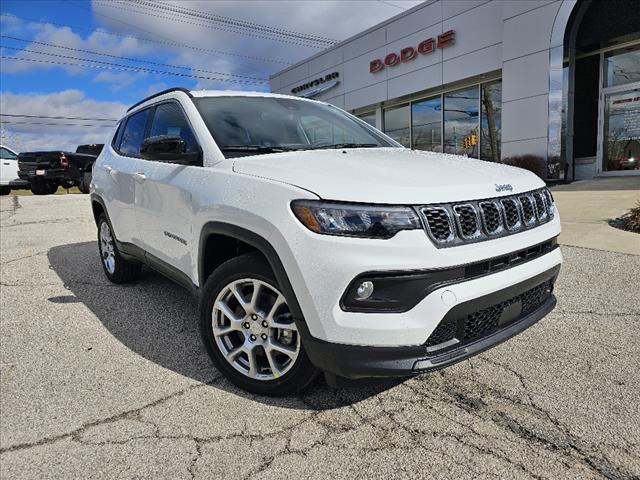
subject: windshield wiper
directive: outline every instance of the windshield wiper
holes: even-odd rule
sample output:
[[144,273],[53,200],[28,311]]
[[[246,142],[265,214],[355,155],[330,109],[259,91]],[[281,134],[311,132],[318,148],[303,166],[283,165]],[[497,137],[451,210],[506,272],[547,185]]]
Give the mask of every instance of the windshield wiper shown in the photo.
[[369,148],[380,147],[380,145],[373,143],[342,143],[332,144],[326,143],[328,144],[318,144],[313,146],[313,149],[326,149],[331,148],[335,149],[346,148]]
[[221,152],[245,152],[268,153],[273,153],[289,151],[295,150],[297,149],[284,146],[271,146],[249,145],[227,145],[220,148]]

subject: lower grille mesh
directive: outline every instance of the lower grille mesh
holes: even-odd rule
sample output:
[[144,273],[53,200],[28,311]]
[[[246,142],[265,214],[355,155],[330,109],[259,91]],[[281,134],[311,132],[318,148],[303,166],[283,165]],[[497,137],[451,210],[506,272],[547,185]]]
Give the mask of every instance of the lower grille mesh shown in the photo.
[[[522,318],[540,307],[551,295],[553,288],[553,280],[548,280],[528,290],[521,294],[499,303],[481,309],[456,320],[445,320],[438,325],[425,344],[429,348],[457,339],[456,347],[479,339]],[[509,308],[520,312],[507,322],[501,322],[502,314]]]

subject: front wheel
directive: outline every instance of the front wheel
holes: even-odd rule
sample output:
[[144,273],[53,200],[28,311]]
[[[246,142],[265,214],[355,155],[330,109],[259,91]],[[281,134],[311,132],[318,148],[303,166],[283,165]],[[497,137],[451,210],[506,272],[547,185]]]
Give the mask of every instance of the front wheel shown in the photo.
[[200,311],[200,329],[204,344],[215,365],[231,382],[248,391],[259,394],[277,396],[294,394],[309,385],[318,372],[306,354],[287,299],[282,293],[267,262],[258,254],[247,254],[228,261],[214,271],[203,287]]

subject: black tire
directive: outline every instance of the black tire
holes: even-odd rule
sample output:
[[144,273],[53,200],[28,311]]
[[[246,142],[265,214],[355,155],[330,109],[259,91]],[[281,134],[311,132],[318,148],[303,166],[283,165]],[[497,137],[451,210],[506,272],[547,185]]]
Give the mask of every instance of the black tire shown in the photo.
[[46,195],[53,194],[58,190],[58,186],[55,182],[38,179],[31,181],[31,190],[34,195]]
[[11,188],[7,186],[0,186],[0,196],[5,196],[10,194],[11,190]]
[[[141,264],[128,261],[121,255],[118,249],[111,225],[105,214],[101,214],[98,220],[98,245],[102,267],[105,274],[109,281],[116,284],[120,284],[129,283],[137,279],[141,271]],[[114,260],[113,271],[108,270],[105,260],[105,253],[103,250],[103,243],[101,239],[102,224],[106,225],[113,240],[113,256]]]
[[251,378],[237,371],[224,357],[215,340],[212,324],[212,315],[214,302],[223,289],[236,280],[245,279],[255,279],[268,284],[280,290],[274,275],[267,261],[260,254],[246,254],[228,261],[215,270],[207,280],[202,290],[200,305],[200,329],[202,338],[207,351],[217,369],[229,380],[240,388],[253,393],[269,396],[283,396],[292,395],[304,389],[311,384],[318,372],[307,356],[301,339],[300,350],[294,363],[287,372],[278,378],[271,380],[260,380]]
[[80,182],[78,187],[81,193],[86,194],[90,193],[90,187],[92,176],[92,171],[88,171],[83,173],[82,178]]

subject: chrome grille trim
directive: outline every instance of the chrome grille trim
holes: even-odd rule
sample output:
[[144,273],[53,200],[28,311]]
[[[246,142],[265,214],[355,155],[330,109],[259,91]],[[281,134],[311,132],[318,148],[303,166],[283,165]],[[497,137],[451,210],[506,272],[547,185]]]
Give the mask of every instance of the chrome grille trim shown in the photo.
[[437,248],[444,248],[483,241],[504,236],[511,235],[530,229],[549,222],[554,218],[555,208],[551,192],[546,188],[540,188],[533,191],[493,198],[443,204],[425,205],[415,208],[421,217],[425,231]]
[[[476,207],[468,202],[464,204],[458,204],[453,206],[454,215],[460,236],[466,240],[472,240],[481,236],[480,225],[480,221]],[[468,225],[473,221],[474,227],[472,232],[468,232]]]
[[534,203],[533,198],[530,194],[526,194],[518,196],[518,202],[520,206],[521,213],[522,219],[524,223],[527,227],[534,225],[536,222],[536,216]]
[[[421,212],[425,220],[425,224],[430,237],[434,241],[441,244],[449,243],[455,239],[455,227],[449,211],[443,207],[426,207],[421,209]],[[432,220],[434,215],[443,215],[448,226],[448,235],[443,238],[442,232],[439,232],[440,228],[435,224],[435,220]]]
[[[522,226],[522,219],[521,210],[517,201],[514,198],[508,197],[500,200],[501,205],[504,213],[506,230],[513,232],[520,230]],[[511,225],[508,220],[511,212],[507,211],[511,208],[515,210],[516,221]],[[511,205],[513,207],[508,207],[507,208],[507,204]]]
[[[504,228],[503,214],[502,209],[499,203],[495,201],[483,201],[479,202],[480,212],[485,233],[489,235],[497,235],[503,232]],[[497,215],[497,220],[487,217],[490,215]],[[495,228],[491,228],[495,222]],[[491,212],[488,210],[494,210]]]

